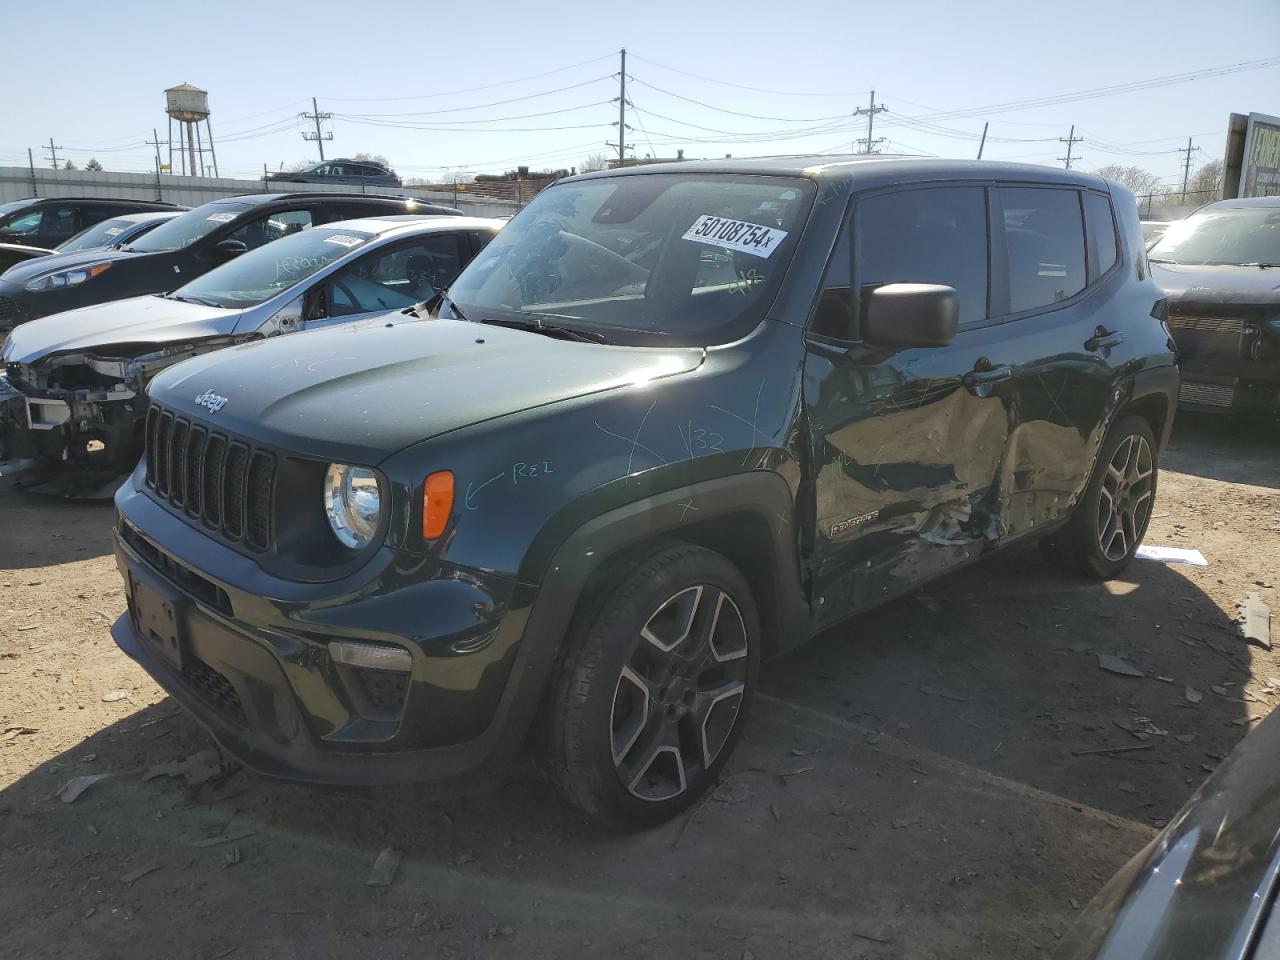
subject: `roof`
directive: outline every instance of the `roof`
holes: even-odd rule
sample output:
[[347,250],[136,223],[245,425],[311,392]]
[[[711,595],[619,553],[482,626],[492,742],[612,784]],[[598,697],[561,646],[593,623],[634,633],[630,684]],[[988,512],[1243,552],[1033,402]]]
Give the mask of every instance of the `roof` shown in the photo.
[[975,179],[981,180],[994,178],[1032,182],[1066,183],[1101,188],[1106,182],[1096,175],[1030,164],[875,154],[857,155],[798,155],[744,159],[694,160],[664,164],[638,165],[580,175],[566,179],[577,180],[624,176],[646,176],[670,174],[730,174],[801,177],[826,183],[855,180],[861,185],[872,186],[907,180]]
[[293,201],[299,199],[337,199],[371,201],[387,201],[403,203],[411,201],[422,204],[433,205],[428,202],[409,196],[367,194],[356,191],[338,191],[334,192],[324,191],[307,191],[303,190],[247,194],[220,198],[209,203],[231,202],[255,204],[265,204],[283,200]]
[[75,196],[58,196],[54,197],[31,197],[0,203],[3,207],[25,203],[31,205],[63,202],[82,203],[110,203],[141,206],[158,210],[173,210],[182,211],[188,208],[170,202],[128,198],[110,197]]
[[392,215],[388,216],[356,218],[324,224],[320,229],[339,228],[381,235],[395,231],[407,233],[425,233],[438,231],[500,229],[506,222],[495,219],[446,215]]
[[1280,208],[1280,196],[1267,196],[1265,197],[1235,198],[1216,201],[1206,204],[1199,209],[1211,209],[1258,208]]
[[128,213],[108,218],[113,222],[125,221],[131,223],[144,223],[159,219],[170,219],[185,210],[160,210]]

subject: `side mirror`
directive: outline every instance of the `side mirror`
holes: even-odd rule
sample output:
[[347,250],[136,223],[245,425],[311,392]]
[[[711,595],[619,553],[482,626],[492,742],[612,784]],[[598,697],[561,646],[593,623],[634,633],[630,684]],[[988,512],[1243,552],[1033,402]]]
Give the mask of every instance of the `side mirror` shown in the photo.
[[213,255],[218,261],[224,262],[244,254],[248,248],[243,241],[232,239],[223,239],[213,246]]
[[864,340],[872,345],[891,347],[938,347],[950,344],[956,336],[959,307],[956,289],[946,285],[909,283],[894,283],[875,288],[865,300],[862,329]]

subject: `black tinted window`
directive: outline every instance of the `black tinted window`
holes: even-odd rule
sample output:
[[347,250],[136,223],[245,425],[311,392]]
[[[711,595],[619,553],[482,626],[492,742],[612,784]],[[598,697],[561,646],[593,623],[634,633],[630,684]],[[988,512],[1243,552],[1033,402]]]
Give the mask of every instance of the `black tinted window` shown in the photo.
[[901,191],[868,198],[858,202],[856,272],[859,296],[863,301],[876,286],[900,282],[944,284],[956,289],[959,300],[959,320],[961,325],[977,323],[986,318],[988,274],[986,197],[982,187],[941,187]]
[[406,307],[433,297],[436,290],[446,288],[460,272],[462,260],[457,234],[435,234],[426,236],[410,244],[370,254],[335,274],[331,280],[329,317],[337,317]]
[[1116,233],[1110,200],[1103,195],[1089,192],[1084,194],[1085,219],[1088,237],[1089,273],[1090,282],[1107,272],[1115,263],[1118,257]]
[[851,253],[848,230],[842,227],[832,259],[827,269],[822,292],[815,313],[811,331],[816,334],[838,340],[846,340],[852,336],[853,316],[851,294]]
[[1002,188],[1000,192],[1008,258],[1010,312],[1017,313],[1051,305],[1074,295],[1084,288],[1086,282],[1084,232],[1079,191],[1067,189],[1041,188]]

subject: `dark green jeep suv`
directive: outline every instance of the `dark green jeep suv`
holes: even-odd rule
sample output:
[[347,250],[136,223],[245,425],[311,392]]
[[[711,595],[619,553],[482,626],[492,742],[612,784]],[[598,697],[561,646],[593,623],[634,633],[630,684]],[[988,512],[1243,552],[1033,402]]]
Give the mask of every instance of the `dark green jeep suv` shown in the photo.
[[686,806],[716,778],[745,722],[762,661],[849,617],[1019,540],[1039,539],[1073,571],[1110,577],[1131,561],[1151,514],[1160,451],[1170,430],[1179,380],[1160,291],[1148,276],[1135,204],[1128,191],[1093,176],[1026,166],[884,157],[818,158],[656,165],[566,179],[538,195],[463,272],[434,316],[390,314],[358,325],[220,351],[169,368],[152,381],[144,461],[118,494],[117,554],[130,605],[113,630],[117,643],[246,764],[263,773],[322,784],[441,780],[452,788],[491,780],[521,750],[536,750],[554,784],[591,816],[617,825],[657,823]]

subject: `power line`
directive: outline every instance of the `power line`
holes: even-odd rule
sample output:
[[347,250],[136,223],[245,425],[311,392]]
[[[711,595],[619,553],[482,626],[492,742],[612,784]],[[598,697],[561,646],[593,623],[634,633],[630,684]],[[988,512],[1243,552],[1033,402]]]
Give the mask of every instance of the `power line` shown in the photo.
[[326,97],[328,101],[349,102],[386,102],[429,99],[466,93],[476,92],[512,84],[521,83],[610,59],[616,55],[612,52],[601,56],[570,65],[523,77],[474,87],[428,94],[387,97]]
[[703,81],[753,92],[764,93],[786,96],[809,97],[827,97],[848,99],[851,95],[843,92],[837,93],[828,92],[816,93],[809,93],[762,88],[740,84],[694,73],[666,65],[632,53],[633,58],[662,69]]
[[606,80],[612,80],[616,74],[608,74],[585,81],[532,94],[492,102],[461,107],[445,108],[437,110],[390,113],[358,114],[352,115],[366,118],[391,118],[436,116],[448,113],[466,112],[530,100],[588,86]]
[[[454,125],[472,125],[542,117],[563,114],[614,103],[617,98],[611,98],[605,100],[554,110],[533,113],[492,118],[460,120],[448,120],[428,121],[433,125],[443,124]],[[370,115],[335,113],[334,116],[339,119],[358,121],[363,120],[371,120],[380,115]],[[386,123],[395,123],[395,120],[387,120]],[[403,121],[407,125],[412,125],[410,121]]]

